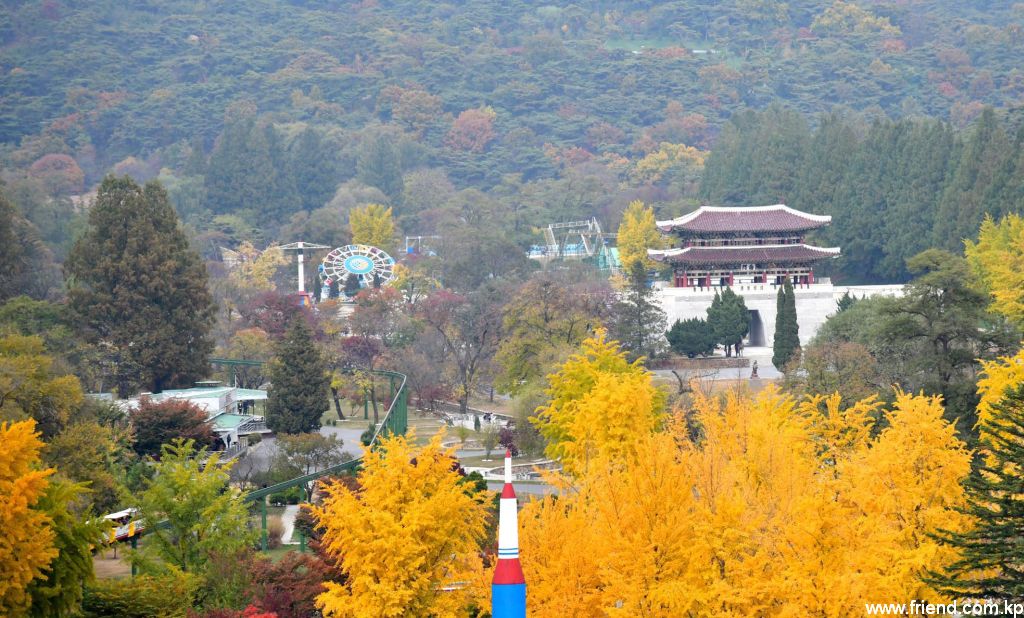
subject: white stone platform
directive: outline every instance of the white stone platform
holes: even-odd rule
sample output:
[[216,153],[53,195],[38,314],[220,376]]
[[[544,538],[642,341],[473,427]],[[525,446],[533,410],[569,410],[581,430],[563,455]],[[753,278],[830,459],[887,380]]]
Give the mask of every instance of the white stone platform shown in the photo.
[[[881,295],[898,296],[903,292],[903,285],[833,286],[828,280],[814,284],[794,286],[800,340],[802,345],[806,345],[830,316],[837,312],[837,301],[848,292],[852,297],[863,298]],[[780,285],[755,283],[738,283],[732,286],[732,290],[742,297],[752,317],[749,345],[770,347],[774,339],[777,297]],[[718,287],[657,287],[656,300],[666,314],[669,327],[676,319],[705,318]]]

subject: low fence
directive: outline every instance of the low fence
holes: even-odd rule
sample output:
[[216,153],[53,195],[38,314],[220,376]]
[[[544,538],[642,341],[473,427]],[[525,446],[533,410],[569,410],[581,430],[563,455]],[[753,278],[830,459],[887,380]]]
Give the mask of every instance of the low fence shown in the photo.
[[671,370],[670,369],[693,371],[748,368],[752,362],[749,358],[739,357],[702,357],[692,358],[677,356],[648,361],[647,366],[651,369]]

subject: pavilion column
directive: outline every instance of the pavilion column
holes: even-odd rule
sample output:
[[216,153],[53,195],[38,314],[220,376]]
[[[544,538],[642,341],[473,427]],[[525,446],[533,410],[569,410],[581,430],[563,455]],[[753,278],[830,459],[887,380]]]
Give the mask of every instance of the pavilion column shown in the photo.
[[809,269],[808,276],[808,284],[810,285],[814,283],[814,277],[813,268]]

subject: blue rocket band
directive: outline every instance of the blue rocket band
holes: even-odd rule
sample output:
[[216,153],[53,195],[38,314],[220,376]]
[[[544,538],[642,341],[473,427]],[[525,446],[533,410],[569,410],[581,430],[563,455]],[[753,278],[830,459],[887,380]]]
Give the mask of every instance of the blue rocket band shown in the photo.
[[499,558],[505,558],[516,557],[519,553],[518,548],[509,548],[505,549],[499,548],[498,553]]
[[493,584],[492,589],[492,618],[526,618],[526,584]]

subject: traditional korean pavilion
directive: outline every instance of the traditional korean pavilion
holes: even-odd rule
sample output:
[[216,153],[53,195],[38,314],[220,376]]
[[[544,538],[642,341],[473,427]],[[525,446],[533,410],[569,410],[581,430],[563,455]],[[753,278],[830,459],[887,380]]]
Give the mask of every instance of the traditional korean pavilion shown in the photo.
[[743,284],[768,284],[781,285],[788,278],[795,285],[810,285],[814,283],[814,264],[824,259],[837,257],[841,249],[818,247],[805,242],[806,234],[831,223],[831,216],[807,214],[780,204],[754,207],[704,207],[676,219],[657,222],[658,229],[677,238],[676,248],[665,250],[648,250],[651,259],[673,265],[673,286],[678,287],[705,288]]

